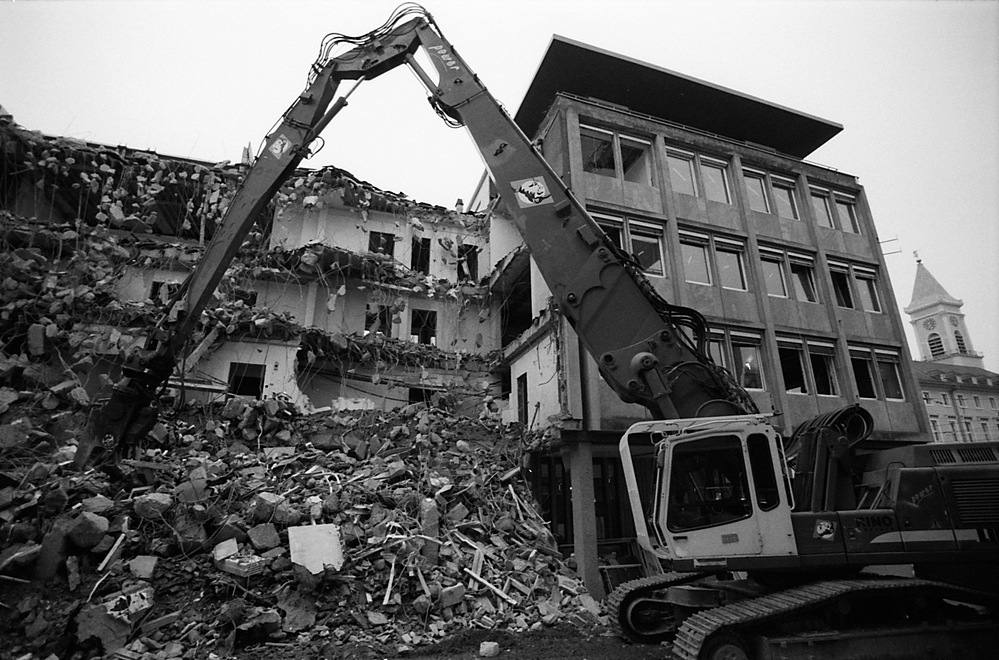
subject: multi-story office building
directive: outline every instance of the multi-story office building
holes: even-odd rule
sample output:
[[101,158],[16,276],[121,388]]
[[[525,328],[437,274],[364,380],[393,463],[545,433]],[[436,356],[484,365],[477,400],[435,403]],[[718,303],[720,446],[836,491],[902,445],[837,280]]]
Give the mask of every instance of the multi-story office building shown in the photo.
[[[785,435],[807,419],[852,403],[861,403],[875,417],[875,436],[888,442],[928,437],[928,425],[913,374],[900,317],[863,187],[855,176],[808,162],[808,155],[843,129],[838,124],[560,37],[553,38],[515,118],[526,134],[541,143],[542,153],[612,239],[641,263],[650,282],[667,301],[699,310],[711,325],[711,357],[730,371]],[[493,255],[511,254],[492,275],[492,290],[505,300],[503,341],[510,372],[512,413],[527,425],[549,427],[550,447],[534,459],[536,487],[557,536],[576,556],[591,588],[598,589],[598,554],[627,554],[632,528],[615,443],[628,424],[648,417],[644,408],[624,403],[599,379],[596,365],[565,322],[550,310],[548,290],[527,257],[511,251],[518,238],[496,222],[490,239]],[[640,476],[648,484],[654,468],[644,464]]]

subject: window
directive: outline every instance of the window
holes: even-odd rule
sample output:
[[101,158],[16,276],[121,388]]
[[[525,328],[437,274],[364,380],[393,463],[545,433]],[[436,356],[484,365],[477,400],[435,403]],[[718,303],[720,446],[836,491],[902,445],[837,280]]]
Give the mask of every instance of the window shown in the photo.
[[265,370],[265,365],[233,362],[229,366],[227,392],[232,395],[253,397],[259,399],[263,394]]
[[858,289],[858,296],[860,299],[862,308],[866,311],[871,312],[880,313],[882,310],[877,288],[875,271],[855,266],[854,271],[857,277]]
[[669,169],[671,185],[674,192],[695,196],[697,188],[694,171],[694,155],[673,150],[667,150],[667,161]]
[[713,201],[727,203],[731,203],[727,173],[727,166],[725,162],[701,156],[700,161],[701,169],[706,199]]
[[417,343],[437,346],[437,311],[418,309],[412,309],[411,314],[411,320],[410,341]]
[[795,197],[795,184],[793,180],[771,176],[773,195],[774,201],[778,215],[792,219],[798,219],[799,217],[797,205]]
[[584,171],[610,177],[616,177],[616,166],[613,144],[614,132],[588,126],[580,125],[582,155]]
[[735,376],[740,385],[748,390],[761,390],[765,388],[765,383],[762,368],[761,350],[759,338],[753,338],[737,336],[732,336],[732,350],[735,368]]
[[981,439],[984,441],[990,441],[990,433],[987,421],[980,421],[981,431],[982,429],[982,435]]
[[725,161],[674,148],[667,147],[667,162],[669,170],[671,186],[674,192],[694,196],[701,196],[711,201],[726,203],[731,203],[730,189],[728,179],[728,166]]
[[838,307],[853,308],[854,306],[850,285],[850,278],[847,264],[841,264],[829,261],[831,280]]
[[770,213],[770,206],[766,191],[765,173],[749,170],[745,170],[744,177],[747,189],[749,207],[753,210],[764,213]]
[[705,236],[681,233],[680,237],[681,249],[681,256],[683,260],[684,276],[687,282],[702,284],[711,284],[710,270],[708,262],[708,238]]
[[940,442],[943,440],[942,435],[940,430],[939,421],[936,417],[931,417],[930,420],[931,429],[933,437],[934,442]]
[[870,351],[864,349],[856,350],[851,349],[850,354],[857,393],[860,398],[872,399],[876,399],[877,397],[873,367]]
[[959,407],[962,408],[966,408],[966,403],[965,398],[963,394],[957,394],[956,397],[957,402]]
[[897,353],[882,351],[876,351],[876,358],[880,381],[885,398],[889,400],[905,400],[902,388],[900,372],[900,359]]
[[637,220],[627,217],[620,217],[597,213],[592,213],[593,218],[617,247],[634,256],[646,274],[657,276],[665,276],[663,233],[662,225]]
[[990,396],[989,399],[990,407],[993,409],[997,409],[997,401],[995,397]]
[[778,342],[778,355],[786,393],[807,394],[808,388],[802,360],[803,353],[802,344],[781,338]]
[[744,244],[733,241],[715,238],[716,257],[720,284],[724,288],[740,290],[746,290],[746,283],[743,259]]
[[945,352],[944,349],[941,336],[937,333],[931,333],[927,338],[928,345],[930,350],[931,357],[938,357],[943,356]]
[[788,252],[790,265],[791,277],[796,299],[800,302],[817,302],[817,297],[814,282],[814,262],[812,257],[806,255]]
[[835,346],[830,343],[810,341],[808,343],[808,355],[814,381],[816,394],[820,395],[835,396],[839,394],[838,381],[835,363]]
[[955,442],[960,441],[956,420],[952,417],[950,417],[948,423],[950,439]]
[[653,187],[655,183],[651,154],[651,141],[634,136],[621,134],[610,130],[580,123],[581,147],[584,171],[604,176]]
[[967,441],[973,441],[973,435],[972,424],[971,420],[963,420],[964,428],[966,434],[964,439]]
[[752,434],[747,439],[747,449],[754,482],[754,488],[758,505],[761,510],[768,511],[776,507],[779,503],[779,490],[773,464],[769,441],[766,435],[760,434]]
[[525,373],[518,376],[516,381],[517,391],[517,400],[518,420],[525,428],[528,424],[528,397],[527,374]]
[[654,186],[650,153],[651,142],[633,137],[620,135],[620,144],[623,180],[648,186]]
[[395,238],[394,234],[372,231],[369,234],[369,252],[384,254],[388,256],[393,256],[394,252]]
[[478,259],[479,247],[471,244],[463,244],[459,246],[458,257],[458,276],[459,280],[463,280],[478,281]]
[[811,188],[810,191],[813,209],[818,225],[830,228],[834,228],[829,202],[829,195],[828,191],[816,188]]
[[366,333],[381,333],[387,336],[391,335],[392,314],[391,308],[387,306],[369,303],[367,309],[365,319],[365,329]]
[[941,405],[945,406],[950,405],[949,397],[947,393],[942,393],[941,396]]
[[834,196],[837,213],[839,217],[840,230],[857,234],[861,233],[857,218],[855,200],[853,197],[840,194]]
[[786,280],[785,280],[783,255],[780,253],[773,253],[760,248],[762,268],[766,290],[769,296],[785,298],[788,296]]
[[411,245],[411,268],[413,271],[425,274],[429,274],[430,270],[430,248],[431,242],[429,238],[413,238]]
[[955,331],[954,336],[958,351],[961,354],[967,354],[967,350],[963,335],[960,331]]
[[924,402],[924,404],[929,405],[933,404],[932,403],[932,396],[930,392],[926,391],[922,391],[922,398]]
[[978,395],[974,395],[973,398],[975,405],[975,407],[980,409],[982,408],[982,404],[981,399]]
[[667,510],[667,530],[677,532],[720,525],[748,517],[752,510],[748,497],[748,482],[740,440],[734,436],[720,436],[695,442],[680,443],[674,446],[670,462],[670,474],[667,488],[670,494]]

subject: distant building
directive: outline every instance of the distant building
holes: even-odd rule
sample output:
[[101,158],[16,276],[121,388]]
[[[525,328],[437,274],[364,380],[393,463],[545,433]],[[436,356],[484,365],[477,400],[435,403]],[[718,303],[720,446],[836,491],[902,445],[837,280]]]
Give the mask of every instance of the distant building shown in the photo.
[[913,364],[929,419],[932,436],[935,442],[999,441],[999,374],[983,369],[983,355],[975,351],[961,311],[964,302],[951,296],[933,276],[922,262],[918,260],[911,303],[904,309],[916,334],[921,360]]

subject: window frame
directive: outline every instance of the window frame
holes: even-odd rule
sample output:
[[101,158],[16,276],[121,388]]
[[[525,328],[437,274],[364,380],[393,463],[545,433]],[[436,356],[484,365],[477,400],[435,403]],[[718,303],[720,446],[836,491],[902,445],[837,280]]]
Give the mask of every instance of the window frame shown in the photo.
[[[588,120],[581,118],[578,124],[582,159],[580,165],[583,171],[600,176],[651,188],[658,188],[655,159],[654,136],[644,137],[617,129],[598,125],[599,122],[589,123],[596,120]],[[597,135],[584,136],[595,139],[608,138],[611,146],[610,152],[614,174],[605,173],[609,168],[603,166],[597,171],[588,168],[585,158],[586,154],[582,152],[584,131],[590,131]],[[647,167],[647,181],[637,181],[628,176],[630,169],[626,169],[622,141],[636,143],[642,146],[643,160]]]
[[[830,202],[831,195],[829,190],[815,186],[810,186],[809,191],[812,204],[812,209],[816,224],[821,227],[825,227],[831,229],[836,229],[834,217],[831,207]],[[821,200],[821,213],[816,205]],[[820,221],[823,217],[827,222]]]
[[[759,246],[759,252],[763,277],[763,288],[770,297],[789,299],[790,295],[785,268],[785,256],[782,250]],[[776,293],[770,289],[775,275],[779,276],[780,293]],[[767,265],[776,266],[777,271],[768,273]]]
[[[860,235],[862,234],[859,222],[859,217],[857,211],[857,200],[856,196],[841,192],[834,191],[832,195],[833,204],[839,223],[839,229],[845,232]],[[847,222],[844,221],[840,213],[843,208],[847,209]]]
[[[709,235],[683,230],[679,230],[680,252],[684,281],[691,284],[710,286],[715,284],[711,266],[712,261],[710,252],[711,240]],[[699,250],[704,269],[704,273],[707,281],[691,279],[691,270],[687,266],[691,256],[685,248],[695,248]]]
[[[368,252],[372,254],[380,254],[394,259],[394,252],[396,240],[396,235],[390,232],[372,231],[368,231]],[[376,236],[380,236],[385,248],[382,252],[377,249],[373,249]]]
[[[828,260],[828,268],[832,287],[837,306],[846,309],[856,309],[855,297],[852,291],[850,265],[844,262]],[[841,277],[845,290],[837,284],[837,277]]]
[[[743,291],[748,291],[748,281],[746,271],[745,255],[746,247],[745,242],[721,237],[713,236],[712,240],[715,256],[715,264],[718,271],[718,283],[723,289]],[[725,282],[726,278],[722,273],[728,273],[731,265],[736,266],[738,272],[739,286],[731,286]],[[735,255],[735,264],[726,265],[724,271],[718,254]]]
[[[589,212],[593,219],[621,250],[630,255],[641,265],[643,273],[648,276],[663,278],[667,277],[666,260],[665,227],[660,224],[646,220],[642,220],[628,215],[618,215],[596,210]],[[636,235],[645,240],[650,244],[655,241],[659,254],[658,262],[660,266],[659,272],[646,268],[638,258],[633,239]],[[617,232],[619,240],[615,242],[612,235],[607,230],[608,226],[614,228]]]
[[879,291],[877,272],[875,269],[855,265],[853,268],[854,274],[857,281],[857,290],[862,310],[871,313],[883,313],[883,308]]
[[[793,220],[800,220],[800,212],[797,201],[797,188],[794,179],[770,174],[771,192],[777,216]],[[782,214],[780,200],[781,200],[776,191],[780,190],[787,193],[787,202],[790,208],[791,216]]]
[[[439,332],[438,324],[440,316],[437,310],[417,307],[411,307],[409,317],[409,342],[423,345],[438,346]],[[416,326],[417,319],[423,317],[425,321]],[[424,341],[425,338],[430,341]]]
[[[901,364],[901,355],[898,351],[882,349],[875,349],[874,352],[878,378],[878,382],[881,387],[881,391],[885,401],[907,401],[902,375]],[[894,388],[889,393],[889,388],[886,382],[886,375],[884,371],[884,366],[890,366],[892,370],[892,374],[894,378],[894,387],[897,388],[898,395],[894,396]]]
[[[795,299],[799,302],[819,303],[820,301],[815,280],[815,260],[813,256],[788,251],[787,255],[792,287],[795,293]],[[802,269],[806,279],[809,291],[804,290],[804,287],[800,286],[800,278],[796,277],[796,269]],[[807,298],[810,290],[811,295],[811,299]]]
[[[806,343],[806,350],[809,368],[811,372],[813,390],[816,396],[825,396],[840,397],[841,391],[836,356],[835,344],[831,342],[808,339]],[[816,358],[820,358],[825,365],[826,379],[822,382],[829,385],[830,392],[822,392],[819,379],[815,369]]]
[[[746,184],[747,198],[747,205],[750,210],[761,213],[772,214],[773,205],[770,199],[767,183],[767,172],[751,168],[743,167],[743,178]],[[750,189],[749,180],[759,181],[763,209],[755,208],[753,204],[754,198],[752,194],[754,191]]]
[[[805,348],[803,340],[778,336],[777,338],[778,358],[785,394],[806,395],[811,394],[808,372],[805,366]],[[796,367],[797,376],[800,376],[800,384],[794,389],[788,388],[788,376],[792,374]],[[789,362],[792,352],[796,365]],[[789,358],[786,362],[785,358]]]

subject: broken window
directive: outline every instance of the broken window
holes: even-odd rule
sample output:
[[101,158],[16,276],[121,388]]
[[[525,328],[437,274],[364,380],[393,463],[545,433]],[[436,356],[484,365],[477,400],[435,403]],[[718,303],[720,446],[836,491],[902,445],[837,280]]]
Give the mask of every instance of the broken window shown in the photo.
[[437,346],[437,334],[436,330],[437,320],[437,312],[431,310],[413,309],[411,315],[411,322],[410,341],[418,343]]
[[432,404],[432,400],[433,390],[422,388],[408,388],[408,400],[409,404],[415,404],[420,403],[427,404],[428,406]]
[[395,236],[390,233],[371,231],[369,234],[369,252],[383,254],[390,256],[394,255]]
[[390,336],[390,331],[392,319],[391,309],[387,306],[375,304],[368,304],[365,319],[365,329],[366,333],[381,333]]
[[478,281],[478,260],[477,256],[479,251],[478,245],[464,244],[459,246],[458,257],[458,276],[459,280],[465,280]]
[[786,393],[808,394],[808,387],[802,361],[802,349],[800,344],[792,343],[788,339],[778,345],[778,354]]
[[259,399],[263,393],[265,370],[265,365],[233,362],[229,367],[228,383],[227,392],[232,395],[253,397]]
[[430,272],[430,248],[431,242],[429,238],[412,238],[411,270],[428,275]]
[[854,308],[852,297],[848,267],[844,265],[830,263],[830,273],[836,300],[839,307],[850,308]]

